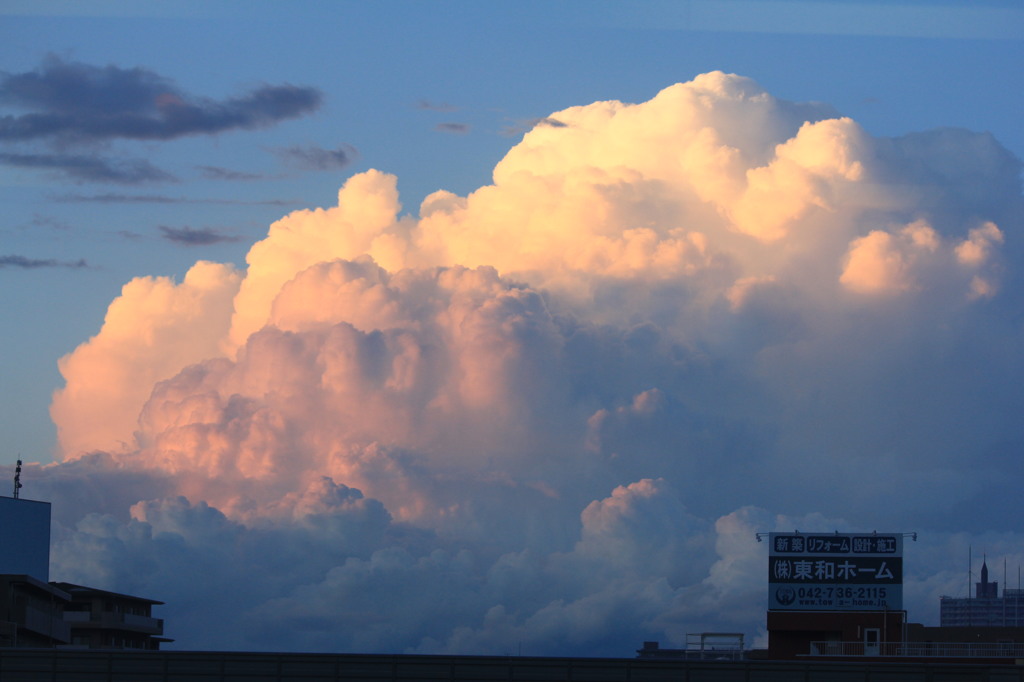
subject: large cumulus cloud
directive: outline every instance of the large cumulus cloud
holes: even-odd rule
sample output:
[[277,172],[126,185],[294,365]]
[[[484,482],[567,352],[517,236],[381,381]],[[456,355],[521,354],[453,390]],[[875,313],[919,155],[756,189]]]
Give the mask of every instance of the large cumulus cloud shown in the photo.
[[[765,553],[753,534],[776,529],[919,530],[926,564],[907,548],[910,617],[932,618],[937,596],[962,584],[954,575],[964,534],[990,528],[992,551],[1015,552],[1011,518],[1020,513],[1012,464],[1021,445],[1020,227],[1019,163],[988,135],[948,129],[880,140],[825,106],[780,102],[747,78],[713,72],[667,88],[645,103],[600,102],[551,113],[496,165],[493,182],[464,197],[441,190],[426,198],[416,215],[402,213],[396,177],[375,170],[350,177],[334,207],[293,212],[279,220],[248,254],[246,270],[199,262],[184,279],[142,278],[126,284],[99,333],[60,362],[66,382],[52,403],[65,461],[39,471],[40,487],[72,508],[56,514],[55,575],[167,600],[168,631],[182,646],[481,653],[627,654],[646,638],[679,641],[687,630],[760,631],[763,627]],[[119,491],[108,498],[95,493],[106,480]],[[211,628],[227,612],[232,626]]]

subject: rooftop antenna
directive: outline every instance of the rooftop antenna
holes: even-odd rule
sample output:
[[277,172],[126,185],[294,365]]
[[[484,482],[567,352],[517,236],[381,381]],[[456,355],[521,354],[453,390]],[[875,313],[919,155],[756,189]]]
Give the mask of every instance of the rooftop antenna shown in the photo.
[[13,494],[14,499],[18,499],[20,495],[19,491],[23,484],[20,481],[21,474],[22,460],[18,459],[17,461],[14,479],[14,483]]

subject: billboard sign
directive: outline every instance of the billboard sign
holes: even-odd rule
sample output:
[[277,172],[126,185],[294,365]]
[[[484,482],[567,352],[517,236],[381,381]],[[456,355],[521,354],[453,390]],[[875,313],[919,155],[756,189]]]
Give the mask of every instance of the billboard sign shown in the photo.
[[769,564],[769,608],[775,610],[902,610],[902,534],[853,534],[771,533]]

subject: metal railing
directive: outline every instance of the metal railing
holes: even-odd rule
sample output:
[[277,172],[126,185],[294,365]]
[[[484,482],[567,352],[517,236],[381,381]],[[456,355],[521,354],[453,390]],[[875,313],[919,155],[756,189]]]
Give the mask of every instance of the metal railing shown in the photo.
[[873,643],[832,641],[811,641],[810,656],[844,657],[888,657],[921,658],[1024,658],[1024,644],[1012,643],[898,642]]
[[25,605],[22,611],[21,623],[24,628],[40,635],[44,635],[52,639],[67,642],[70,638],[70,628],[60,617],[47,610],[40,609],[30,605]]

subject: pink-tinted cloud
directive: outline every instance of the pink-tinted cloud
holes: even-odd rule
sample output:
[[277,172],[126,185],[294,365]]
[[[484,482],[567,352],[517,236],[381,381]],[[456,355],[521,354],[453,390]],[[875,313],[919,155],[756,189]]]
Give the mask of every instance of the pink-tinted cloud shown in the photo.
[[[529,131],[495,168],[493,183],[464,196],[438,190],[412,215],[403,213],[396,177],[374,170],[349,177],[332,207],[295,211],[278,220],[248,253],[246,270],[199,262],[181,283],[158,277],[134,279],[113,303],[99,333],[60,361],[66,384],[52,402],[65,461],[39,470],[40,488],[75,501],[75,513],[60,514],[54,575],[168,601],[168,632],[186,646],[320,650],[502,653],[521,641],[524,653],[629,654],[645,638],[679,642],[694,629],[760,632],[765,557],[753,534],[778,528],[926,530],[931,566],[908,564],[908,602],[922,612],[949,582],[940,558],[965,533],[993,525],[1002,552],[1020,539],[1008,520],[1019,517],[1015,457],[1024,441],[1019,421],[1023,369],[1019,320],[1019,168],[989,136],[949,130],[878,139],[826,107],[779,101],[749,79],[713,72],[667,88],[645,103],[600,102],[556,112]],[[213,611],[231,614],[231,627],[209,628]],[[122,492],[104,501],[95,493],[107,481]]]

